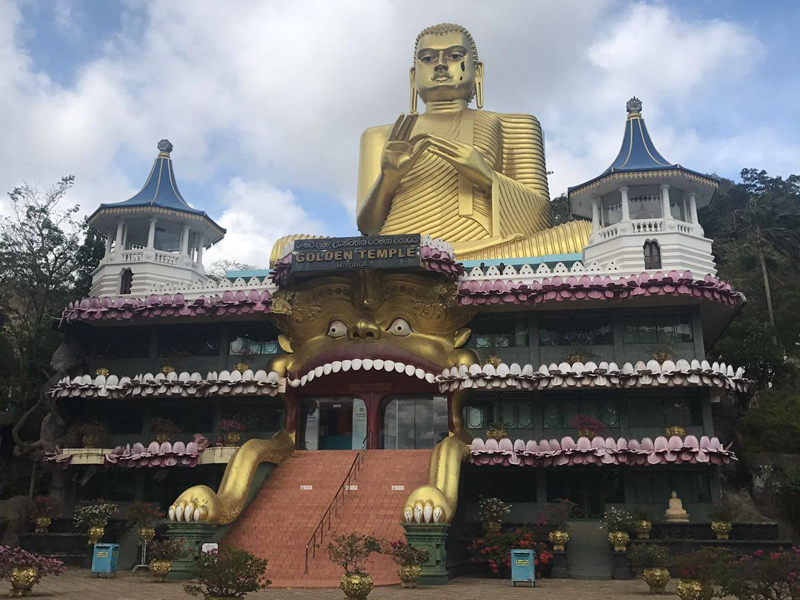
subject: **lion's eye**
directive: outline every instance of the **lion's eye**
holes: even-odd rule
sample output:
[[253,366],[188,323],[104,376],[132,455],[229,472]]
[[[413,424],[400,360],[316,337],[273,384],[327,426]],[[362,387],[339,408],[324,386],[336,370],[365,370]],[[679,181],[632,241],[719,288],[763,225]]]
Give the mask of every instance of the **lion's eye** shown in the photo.
[[391,333],[397,336],[404,337],[409,335],[412,331],[411,327],[405,319],[401,318],[396,318],[389,327],[388,330]]
[[342,321],[338,320],[332,320],[329,325],[327,334],[331,337],[336,338],[340,338],[346,335],[347,331],[347,327]]

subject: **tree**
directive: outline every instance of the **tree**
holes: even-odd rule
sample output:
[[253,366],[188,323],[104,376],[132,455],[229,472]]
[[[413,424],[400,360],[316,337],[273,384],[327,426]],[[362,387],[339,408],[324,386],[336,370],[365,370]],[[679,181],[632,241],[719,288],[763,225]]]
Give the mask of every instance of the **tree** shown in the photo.
[[84,298],[89,296],[92,280],[92,274],[99,264],[105,254],[105,237],[96,230],[85,225],[85,233],[83,242],[79,248],[76,257],[77,267],[73,297],[76,298]]
[[252,270],[256,268],[248,264],[239,262],[231,259],[219,259],[213,263],[206,271],[206,276],[218,284],[223,284],[226,280],[226,273],[230,270]]
[[59,205],[74,183],[74,176],[67,176],[51,187],[43,190],[25,183],[9,192],[11,215],[0,218],[0,316],[2,344],[12,360],[4,375],[2,398],[6,408],[25,408],[35,402],[41,385],[48,378],[50,359],[59,342],[59,337],[53,327],[54,319],[72,298],[81,264],[81,239],[85,236],[86,224],[76,219],[77,206],[62,209]]

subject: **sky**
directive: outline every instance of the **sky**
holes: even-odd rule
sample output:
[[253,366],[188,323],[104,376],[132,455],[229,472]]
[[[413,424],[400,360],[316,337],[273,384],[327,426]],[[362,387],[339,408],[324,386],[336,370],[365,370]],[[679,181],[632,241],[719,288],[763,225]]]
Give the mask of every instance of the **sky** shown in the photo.
[[[220,257],[266,267],[273,242],[286,233],[353,235],[359,137],[366,127],[392,122],[408,108],[408,76],[416,34],[425,27],[440,22],[457,22],[472,31],[485,67],[485,110],[534,114],[543,125],[552,197],[601,173],[615,158],[622,139],[626,101],[634,94],[644,102],[643,114],[656,147],[669,160],[695,170],[736,179],[742,167],[762,168],[777,176],[800,172],[800,3],[793,0],[703,0],[671,2],[608,0],[280,0],[0,0],[0,190],[9,191],[24,181],[44,187],[71,173],[77,180],[67,199],[89,215],[99,204],[122,201],[137,192],[148,175],[159,139],[169,138],[177,180],[184,197],[229,230],[226,238],[207,253],[206,265]],[[6,196],[0,197],[0,214],[9,212]]]

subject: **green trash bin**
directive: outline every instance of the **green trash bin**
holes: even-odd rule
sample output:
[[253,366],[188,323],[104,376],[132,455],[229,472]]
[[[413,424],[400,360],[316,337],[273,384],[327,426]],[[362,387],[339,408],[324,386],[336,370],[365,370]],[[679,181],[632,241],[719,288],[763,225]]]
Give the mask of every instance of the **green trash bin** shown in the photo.
[[94,548],[91,572],[99,578],[101,574],[107,577],[116,577],[119,548],[119,544],[95,544]]

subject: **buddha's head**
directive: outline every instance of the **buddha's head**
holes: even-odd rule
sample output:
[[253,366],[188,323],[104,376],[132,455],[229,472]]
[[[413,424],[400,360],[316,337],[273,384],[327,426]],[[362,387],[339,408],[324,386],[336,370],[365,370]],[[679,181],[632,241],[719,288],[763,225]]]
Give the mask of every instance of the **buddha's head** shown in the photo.
[[466,28],[456,24],[444,23],[424,29],[417,37],[414,54],[414,64],[410,73],[413,94],[418,93],[424,102],[465,100],[468,104],[478,91],[478,108],[482,106],[481,90],[483,75],[483,64],[479,61],[477,48],[472,36]]

